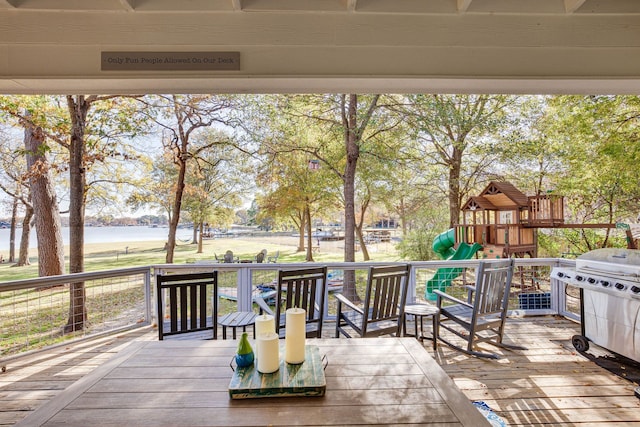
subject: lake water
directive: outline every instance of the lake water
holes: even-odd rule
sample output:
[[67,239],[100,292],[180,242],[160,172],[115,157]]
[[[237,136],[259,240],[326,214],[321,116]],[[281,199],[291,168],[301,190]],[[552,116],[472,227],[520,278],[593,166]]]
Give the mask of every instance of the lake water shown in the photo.
[[[145,226],[132,226],[128,227],[85,227],[85,244],[98,243],[121,242],[144,241],[167,241],[169,228],[153,228]],[[9,248],[9,241],[10,229],[0,229],[0,251],[8,252]],[[181,240],[189,240],[192,236],[192,230],[188,229],[179,229],[177,233],[177,238]],[[32,229],[30,236],[30,248],[37,248],[37,243],[35,229]],[[69,227],[63,227],[63,238],[65,246],[69,241]],[[16,252],[18,251],[22,229],[16,229]]]

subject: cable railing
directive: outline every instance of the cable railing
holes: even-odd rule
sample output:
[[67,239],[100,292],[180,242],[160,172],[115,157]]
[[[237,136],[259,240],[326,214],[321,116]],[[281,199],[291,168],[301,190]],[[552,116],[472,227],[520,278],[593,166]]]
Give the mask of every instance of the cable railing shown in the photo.
[[[150,267],[80,273],[45,277],[0,283],[0,358],[18,354],[69,341],[91,337],[143,324],[149,324],[152,319],[152,308],[150,302]],[[73,314],[79,311],[84,318],[82,325],[78,325]],[[84,289],[80,300],[72,291],[72,287]]]
[[[202,263],[168,264],[46,277],[0,283],[0,360],[73,340],[85,339],[134,327],[157,324],[153,280],[155,274],[163,273],[217,270],[219,283],[219,316],[234,311],[256,311],[262,308],[253,297],[258,293],[272,294],[278,269],[294,269],[308,267],[310,263]],[[578,320],[579,306],[578,294],[561,282],[549,278],[553,266],[574,266],[576,261],[557,258],[516,258],[516,267],[510,298],[510,315],[521,316],[557,314]],[[467,294],[464,285],[473,283],[478,260],[459,261],[428,261],[410,262],[412,267],[409,281],[408,302],[429,301],[435,288],[460,296]],[[391,265],[400,263],[388,262],[316,263],[326,265],[329,273],[328,297],[325,308],[325,318],[329,323],[335,319],[335,299],[332,295],[343,290],[345,277],[353,278],[356,291],[363,296],[368,268],[373,265]],[[85,314],[82,328],[73,327],[71,320],[78,308],[70,288],[82,283]],[[353,271],[354,275],[345,275],[345,271]]]

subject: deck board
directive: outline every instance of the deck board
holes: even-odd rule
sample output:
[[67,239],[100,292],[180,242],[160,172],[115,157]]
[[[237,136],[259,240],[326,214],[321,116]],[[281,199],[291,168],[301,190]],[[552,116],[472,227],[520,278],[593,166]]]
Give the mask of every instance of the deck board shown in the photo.
[[[425,340],[424,345],[469,400],[483,400],[512,426],[640,426],[640,400],[632,393],[637,384],[612,374],[576,352],[571,345],[571,336],[579,332],[579,325],[562,318],[547,316],[509,319],[507,323],[506,341],[527,347],[524,351],[497,350],[503,357],[498,360],[486,360],[468,356],[441,345],[434,354],[430,342]],[[146,327],[108,337],[60,347],[6,362],[7,372],[0,374],[0,426],[13,425],[38,407],[110,358],[133,339],[157,340],[157,330]],[[336,390],[331,394],[331,380],[327,378],[327,397],[345,402],[344,411],[349,412],[349,390]],[[226,390],[209,390],[207,380],[203,379],[201,383],[192,383],[196,390],[207,390],[213,393],[226,393]],[[429,406],[430,397],[426,395],[409,398],[417,405]],[[146,384],[138,390],[133,384],[132,392],[143,393],[151,387],[163,387],[159,384]],[[380,360],[380,365],[389,365],[392,360],[391,356]],[[405,373],[398,380],[411,381],[412,376]],[[328,323],[326,337],[332,336],[332,325]],[[185,409],[189,406],[199,406],[195,398]],[[348,355],[332,354],[331,357],[348,357]],[[363,381],[361,376],[353,381]],[[281,403],[274,402],[275,409]],[[120,380],[113,377],[114,384]],[[389,383],[389,390],[395,386]],[[153,355],[148,359],[152,363]]]
[[509,319],[507,323],[507,341],[526,347],[524,351],[497,350],[503,357],[499,360],[480,359],[457,353],[446,347],[439,348],[433,356],[470,400],[483,400],[512,426],[546,425],[561,426],[596,426],[640,425],[640,400],[634,396],[635,384],[605,370],[575,351],[571,343],[571,337],[579,332],[579,325],[564,319],[551,316]]

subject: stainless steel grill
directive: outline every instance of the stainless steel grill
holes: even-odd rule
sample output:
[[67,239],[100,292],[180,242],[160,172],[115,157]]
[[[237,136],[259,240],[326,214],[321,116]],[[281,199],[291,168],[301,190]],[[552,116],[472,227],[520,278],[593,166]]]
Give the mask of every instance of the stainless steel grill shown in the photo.
[[591,251],[578,257],[575,269],[559,267],[552,270],[551,277],[581,289],[581,313],[582,335],[573,337],[572,341],[577,350],[582,351],[589,349],[589,341],[640,363],[640,250],[607,248]]

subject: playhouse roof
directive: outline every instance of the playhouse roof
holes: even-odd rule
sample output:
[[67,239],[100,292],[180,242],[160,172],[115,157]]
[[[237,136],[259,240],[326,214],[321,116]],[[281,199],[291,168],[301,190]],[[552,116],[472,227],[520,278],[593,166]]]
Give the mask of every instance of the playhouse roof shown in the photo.
[[482,192],[480,195],[490,200],[497,208],[518,207],[527,207],[529,202],[528,197],[510,183],[505,181],[492,181]]
[[473,211],[484,210],[498,210],[498,208],[486,198],[481,196],[474,196],[469,198],[465,205],[463,205],[462,210],[466,211],[469,210]]
[[505,181],[491,181],[479,196],[471,197],[463,207],[463,210],[475,210],[479,208],[486,210],[500,210],[517,209],[523,207],[528,207],[529,201],[527,196],[510,183]]

